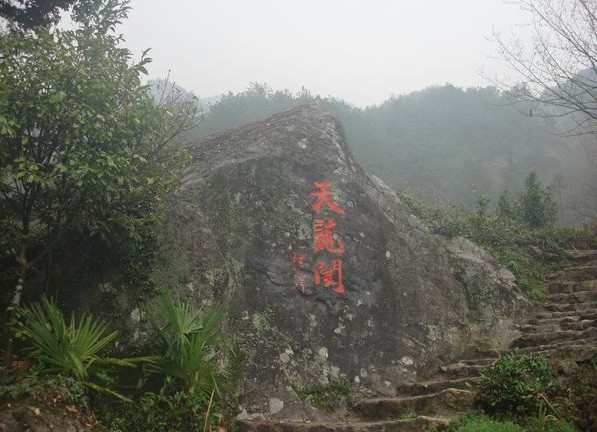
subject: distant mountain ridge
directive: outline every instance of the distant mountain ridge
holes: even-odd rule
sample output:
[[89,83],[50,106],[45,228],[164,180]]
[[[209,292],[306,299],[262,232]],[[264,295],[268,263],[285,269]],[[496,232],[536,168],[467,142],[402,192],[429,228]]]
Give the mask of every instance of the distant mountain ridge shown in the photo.
[[[343,101],[330,98],[321,100],[323,106],[341,122],[349,144],[360,163],[391,186],[411,194],[429,203],[460,204],[471,208],[480,194],[488,194],[495,204],[500,193],[507,189],[513,195],[522,189],[524,179],[532,169],[537,172],[542,182],[552,186],[560,207],[560,221],[566,224],[579,223],[584,217],[595,213],[597,198],[590,192],[596,188],[593,176],[595,170],[579,140],[555,136],[556,125],[554,120],[528,116],[533,112],[540,113],[541,107],[530,105],[515,105],[510,98],[493,87],[461,89],[448,84],[392,98],[380,105],[363,109],[356,108]],[[211,106],[204,120],[188,139],[218,133],[316,99],[307,91],[297,94],[286,91],[274,91],[265,84],[255,84],[250,88],[238,94],[228,93]]]

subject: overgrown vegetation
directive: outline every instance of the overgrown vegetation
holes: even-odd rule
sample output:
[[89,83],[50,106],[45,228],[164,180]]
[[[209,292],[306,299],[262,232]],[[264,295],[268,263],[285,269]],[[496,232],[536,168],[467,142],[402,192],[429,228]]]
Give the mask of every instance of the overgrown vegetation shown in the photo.
[[531,229],[535,229],[551,227],[557,222],[557,205],[553,196],[553,192],[551,187],[543,186],[538,179],[536,171],[532,171],[525,180],[525,189],[518,196],[515,202],[511,203],[506,190],[501,194],[498,203],[498,214],[504,217],[521,222]]
[[222,384],[218,379],[215,351],[223,345],[222,334],[219,328],[220,322],[225,310],[221,305],[215,305],[203,311],[192,307],[187,303],[164,293],[160,296],[157,311],[157,318],[151,322],[155,336],[151,349],[153,353],[160,354],[155,361],[148,365],[150,370],[154,372],[179,379],[185,388],[193,388],[195,392],[209,397],[212,391],[218,391]]
[[[483,407],[487,412],[496,417],[506,430],[522,430],[530,432],[572,432],[576,431],[572,421],[584,428],[586,424],[587,415],[583,413],[579,416],[576,407],[570,404],[571,399],[563,391],[569,383],[561,382],[546,358],[539,354],[525,354],[515,351],[500,356],[496,362],[481,371],[480,396],[480,401]],[[503,419],[510,419],[524,428],[514,426],[509,422],[503,422]],[[480,419],[485,422],[487,418]]]
[[[221,407],[222,393],[226,380],[225,368],[218,361],[226,359],[220,323],[224,309],[217,305],[200,310],[183,301],[163,294],[153,312],[156,318],[152,340],[159,341],[146,345],[147,356],[128,359],[105,357],[103,353],[109,344],[116,339],[116,332],[106,333],[107,326],[89,314],[82,316],[78,321],[74,313],[68,322],[53,301],[45,299],[19,311],[20,320],[14,330],[18,334],[22,353],[28,360],[19,360],[23,365],[21,374],[6,377],[0,386],[0,399],[8,401],[17,401],[30,398],[40,403],[48,404],[48,394],[59,391],[62,405],[75,403],[89,414],[93,414],[112,431],[175,431],[204,430],[204,426],[222,421]],[[144,368],[135,372],[139,382],[131,387],[119,381],[119,367],[131,368],[141,364]]]
[[556,383],[555,376],[545,357],[538,355],[528,355],[512,352],[500,356],[496,362],[485,369],[481,373],[481,395],[484,406],[491,412],[505,413],[515,415],[527,415],[538,412],[541,403],[540,394],[551,397],[556,389]]
[[499,263],[509,269],[517,279],[518,285],[532,298],[541,298],[546,292],[544,276],[562,267],[565,263],[562,251],[568,248],[591,248],[597,246],[597,234],[588,228],[554,227],[555,204],[548,187],[541,185],[534,173],[530,173],[527,178],[525,190],[513,201],[503,194],[496,211],[491,210],[491,201],[487,195],[480,195],[477,200],[475,210],[471,211],[462,206],[440,207],[428,207],[405,193],[399,193],[401,200],[418,216],[422,218],[433,232],[450,237],[461,236],[469,239],[490,251]]
[[229,352],[226,350],[220,323],[224,310],[222,306],[216,305],[201,309],[193,307],[187,302],[162,293],[153,313],[155,318],[153,325],[154,334],[148,346],[152,361],[148,362],[139,380],[134,398],[135,404],[110,403],[104,399],[97,414],[104,424],[114,431],[121,430],[135,432],[155,432],[203,430],[223,421],[222,409],[224,405],[222,392],[226,387],[228,375],[224,363]]
[[464,418],[455,424],[451,429],[452,432],[525,432],[525,429],[521,426],[511,421],[502,421],[494,419],[484,415],[472,415]]
[[[164,197],[176,186],[187,155],[174,144],[182,132],[197,124],[198,101],[172,85],[146,86],[140,82],[150,60],[146,52],[135,62],[115,29],[130,11],[127,0],[49,2],[47,9],[32,1],[15,16],[7,15],[6,5],[17,5],[24,2],[2,2],[0,15],[13,19],[14,25],[0,31],[0,285],[4,288],[0,304],[10,304],[4,319],[4,370],[0,391],[1,400],[15,402],[30,400],[48,407],[57,401],[66,410],[82,409],[102,420],[110,430],[145,431],[206,430],[207,426],[219,422],[226,356],[220,323],[224,310],[220,305],[198,309],[190,303],[164,295],[147,315],[153,316],[151,343],[137,347],[145,356],[125,359],[106,352],[115,350],[117,333],[91,314],[72,314],[66,319],[56,302],[41,295],[59,296],[64,306],[75,295],[70,288],[86,289],[90,282],[106,284],[103,274],[134,291],[151,287],[150,272],[156,244],[156,228]],[[63,30],[50,26],[58,20],[57,11],[72,6],[72,30]],[[29,306],[21,308],[21,295]]]
[[174,137],[196,123],[197,101],[178,97],[174,92],[157,100],[140,81],[151,59],[145,54],[135,63],[129,51],[121,46],[122,37],[115,33],[116,26],[126,18],[129,8],[125,0],[92,0],[73,4],[73,31],[39,27],[27,32],[12,30],[0,33],[0,245],[4,246],[0,254],[1,282],[4,293],[15,292],[35,299],[35,289],[55,295],[72,274],[86,273],[99,263],[115,268],[125,263],[138,262],[153,240],[153,229],[160,202],[176,183],[179,174],[175,168],[184,161],[186,155],[170,145]]
[[[479,400],[484,413],[472,414],[461,419],[450,427],[450,432],[481,432],[485,431],[520,432],[574,432],[578,430],[592,430],[593,420],[588,412],[579,412],[576,406],[567,404],[571,400],[564,390],[578,384],[559,381],[553,369],[545,357],[535,354],[523,354],[519,352],[512,352],[500,356],[496,362],[482,370]],[[572,421],[581,428],[575,428]],[[593,400],[590,397],[584,400]]]

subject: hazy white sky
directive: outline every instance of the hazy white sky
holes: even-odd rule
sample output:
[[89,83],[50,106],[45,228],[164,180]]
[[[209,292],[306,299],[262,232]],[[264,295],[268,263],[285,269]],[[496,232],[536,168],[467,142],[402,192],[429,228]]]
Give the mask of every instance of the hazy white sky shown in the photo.
[[201,97],[245,89],[252,82],[268,83],[273,89],[288,89],[294,92],[304,86],[314,94],[337,97],[359,106],[378,104],[393,94],[397,95],[448,82],[463,87],[489,85],[488,81],[479,74],[482,70],[490,76],[503,73],[505,66],[491,58],[495,50],[490,40],[493,31],[509,32],[529,19],[517,7],[500,0],[265,0],[131,0],[129,19],[120,29],[124,34],[129,48],[137,55],[147,48],[151,48],[150,55],[154,60],[150,68],[151,78],[165,77],[170,69],[172,78],[180,85]]

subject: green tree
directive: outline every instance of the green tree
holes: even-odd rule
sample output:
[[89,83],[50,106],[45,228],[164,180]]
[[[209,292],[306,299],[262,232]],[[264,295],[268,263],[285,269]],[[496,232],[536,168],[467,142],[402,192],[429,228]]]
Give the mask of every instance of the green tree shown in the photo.
[[520,219],[530,227],[534,229],[553,226],[557,220],[557,205],[554,200],[552,191],[550,187],[543,186],[538,179],[536,172],[532,171],[527,177],[525,181],[525,190],[518,195],[516,206],[516,212]]
[[115,26],[125,19],[129,9],[127,0],[92,0],[74,5],[72,18],[77,28],[67,31],[39,28],[27,33],[12,31],[0,35],[0,229],[1,258],[14,262],[11,272],[6,272],[16,286],[13,304],[18,304],[21,291],[30,274],[43,269],[47,277],[59,264],[99,244],[113,246],[123,244],[133,247],[149,235],[157,205],[174,183],[176,176],[174,167],[179,159],[170,142],[182,131],[195,125],[197,102],[188,99],[180,100],[174,93],[156,101],[140,79],[151,59],[144,53],[138,62],[133,61],[130,52],[121,46],[122,36],[115,34]]
[[31,29],[40,26],[47,26],[51,24],[56,24],[60,18],[60,11],[69,9],[77,0],[0,0],[0,16],[6,19],[14,25],[18,26],[24,29]]
[[509,192],[506,190],[500,194],[497,205],[497,211],[498,215],[511,219],[515,219],[516,217],[515,210],[512,204],[509,196]]

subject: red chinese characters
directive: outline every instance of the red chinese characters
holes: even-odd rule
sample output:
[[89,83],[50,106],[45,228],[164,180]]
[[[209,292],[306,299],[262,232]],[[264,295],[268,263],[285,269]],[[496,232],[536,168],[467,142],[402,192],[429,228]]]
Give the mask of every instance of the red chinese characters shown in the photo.
[[338,223],[331,213],[344,215],[345,211],[333,200],[331,190],[331,182],[327,181],[314,182],[315,190],[309,194],[315,197],[315,201],[312,205],[313,210],[317,213],[313,225],[313,241],[312,248],[317,255],[310,273],[305,265],[305,255],[293,251],[292,260],[292,270],[294,274],[293,289],[305,294],[306,288],[306,276],[312,272],[313,279],[313,285],[331,289],[335,293],[341,294],[345,292],[345,287],[343,277],[343,263],[342,256],[345,251],[345,244],[343,239],[336,231]]
[[334,203],[330,195],[329,187],[331,186],[331,182],[328,181],[316,182],[314,184],[317,190],[310,193],[317,198],[315,202],[312,207],[317,213],[319,213],[324,203],[332,210],[340,214],[345,214],[344,210]]
[[298,254],[295,252],[293,252],[292,257],[292,269],[295,271],[304,267],[304,260],[305,256],[300,254]]
[[295,291],[300,290],[304,295],[306,287],[306,279],[305,275],[301,271],[304,266],[304,260],[305,256],[301,254],[297,254],[296,252],[293,252],[292,259],[292,269],[294,273],[294,280],[293,287]]
[[343,263],[341,259],[337,258],[332,260],[330,267],[321,259],[318,260],[313,271],[314,275],[314,284],[319,286],[322,282],[325,288],[330,288],[335,292],[340,294],[345,292],[345,289],[343,281],[342,269]]
[[320,218],[316,218],[314,222],[313,232],[314,242],[313,247],[316,252],[324,250],[334,253],[344,253],[344,241],[336,234],[332,231],[337,225],[335,220],[331,218],[327,219]]

